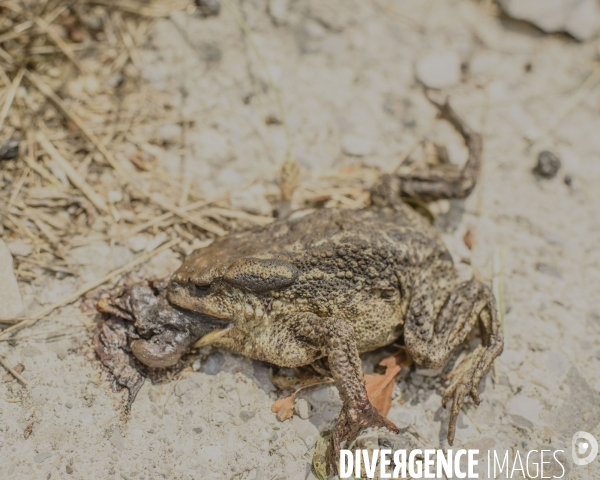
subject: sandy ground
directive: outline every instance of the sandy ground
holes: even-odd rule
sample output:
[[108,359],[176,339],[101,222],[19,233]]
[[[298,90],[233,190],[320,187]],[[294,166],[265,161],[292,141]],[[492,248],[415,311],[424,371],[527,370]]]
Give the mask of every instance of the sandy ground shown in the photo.
[[[560,35],[546,36],[529,27],[502,19],[486,3],[467,0],[344,1],[273,1],[270,15],[265,0],[243,2],[242,11],[281,94],[293,142],[293,154],[313,179],[355,165],[368,165],[391,171],[416,141],[428,132],[436,115],[415,78],[415,61],[439,51],[455,51],[463,62],[462,81],[446,90],[457,110],[485,137],[485,163],[479,187],[466,202],[441,203],[439,223],[451,250],[464,274],[492,282],[494,255],[504,267],[506,348],[493,373],[485,379],[480,407],[468,404],[460,420],[455,447],[505,450],[566,449],[574,432],[584,429],[600,439],[600,310],[596,301],[600,286],[600,188],[600,88],[596,88],[600,45],[597,40],[582,44]],[[188,478],[262,480],[313,478],[309,467],[317,432],[335,421],[340,404],[334,387],[321,387],[303,395],[311,410],[310,418],[278,422],[269,408],[275,397],[266,366],[224,351],[205,351],[186,378],[161,385],[144,384],[127,423],[121,417],[124,395],[112,392],[91,350],[92,319],[74,306],[64,309],[23,332],[15,345],[0,341],[0,352],[13,364],[24,363],[28,389],[14,381],[0,383],[0,478]],[[181,145],[165,146],[158,161],[173,174],[195,179],[192,185],[208,197],[230,191],[236,204],[260,214],[270,211],[264,195],[272,191],[287,144],[283,126],[264,118],[280,116],[268,75],[231,13],[225,7],[218,17],[204,19],[181,13],[157,23],[143,56],[143,77],[157,90],[170,95],[172,107],[190,122]],[[416,446],[444,447],[448,413],[440,408],[441,380],[417,369],[406,382],[398,383],[390,416],[403,430],[402,438]],[[70,252],[82,264],[82,280],[96,278],[135,256],[126,246],[97,243]],[[80,282],[70,278],[21,285],[24,303],[30,313],[74,290]],[[564,164],[554,180],[537,180],[530,171],[543,148],[557,153]],[[168,275],[180,262],[175,254],[168,251],[145,265],[137,274],[141,277]],[[457,163],[466,156],[459,137],[447,125],[437,124],[431,138],[446,145]],[[598,478],[600,459],[585,467],[574,467],[566,450],[566,479]],[[461,238],[470,228],[476,243],[470,252]],[[168,128],[147,135],[169,134]]]

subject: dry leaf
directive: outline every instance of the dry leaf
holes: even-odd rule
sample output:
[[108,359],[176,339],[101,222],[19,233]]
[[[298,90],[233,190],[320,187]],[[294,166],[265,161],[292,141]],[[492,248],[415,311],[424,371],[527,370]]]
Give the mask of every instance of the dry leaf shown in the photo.
[[365,374],[365,378],[367,393],[372,404],[382,415],[386,416],[391,407],[394,384],[393,380],[395,376],[389,375]]
[[368,397],[372,404],[382,415],[386,416],[391,407],[394,384],[395,378],[402,368],[411,364],[412,362],[405,349],[402,349],[393,355],[382,360],[379,365],[386,367],[386,371],[383,375],[375,374],[364,374]]
[[283,421],[293,416],[293,407],[295,399],[296,393],[295,391],[294,393],[286,397],[281,398],[275,401],[271,408],[272,412],[276,413],[278,420]]
[[471,230],[470,229],[465,232],[465,233],[463,237],[463,240],[465,244],[469,249],[470,251],[473,247],[474,241],[474,236]]

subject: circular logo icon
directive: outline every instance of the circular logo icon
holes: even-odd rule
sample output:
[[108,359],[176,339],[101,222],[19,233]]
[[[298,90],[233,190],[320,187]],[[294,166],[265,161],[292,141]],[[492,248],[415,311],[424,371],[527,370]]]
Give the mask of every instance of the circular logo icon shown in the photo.
[[592,435],[583,431],[579,431],[573,436],[572,443],[572,456],[574,464],[580,466],[587,465],[594,461],[598,453],[598,443]]

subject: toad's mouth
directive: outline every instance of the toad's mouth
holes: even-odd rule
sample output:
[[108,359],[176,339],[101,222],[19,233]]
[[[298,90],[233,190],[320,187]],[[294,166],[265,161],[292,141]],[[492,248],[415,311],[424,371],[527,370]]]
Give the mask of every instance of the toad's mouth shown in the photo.
[[[167,327],[145,338],[141,337],[130,342],[131,351],[139,361],[151,368],[163,368],[175,365],[189,348],[197,348],[212,343],[226,332],[229,327],[223,320],[202,315],[202,322],[195,323],[185,330],[181,330]],[[190,312],[195,318],[199,315]]]
[[154,335],[147,339],[142,338],[131,341],[131,351],[139,361],[152,368],[165,368],[176,364],[190,344],[188,332],[180,332],[170,329],[166,329],[162,332]]
[[[163,368],[175,365],[196,341],[205,337],[213,332],[219,332],[229,325],[229,320],[180,308],[165,302],[159,302],[154,308],[148,309],[146,321],[142,320],[141,316],[136,316],[136,325],[140,338],[131,341],[131,351],[139,361],[151,368]],[[143,327],[152,325],[147,329]]]
[[[167,281],[155,281],[136,284],[110,292],[108,297],[104,296],[98,301],[97,309],[104,314],[103,321],[99,323],[94,336],[96,351],[103,365],[113,376],[117,385],[125,387],[129,390],[128,410],[134,400],[146,377],[153,374],[150,369],[159,369],[175,366],[194,343],[202,341],[207,344],[209,339],[215,339],[218,335],[212,334],[225,330],[232,320],[184,309],[168,302],[166,293]],[[146,365],[149,369],[140,368],[140,364]]]

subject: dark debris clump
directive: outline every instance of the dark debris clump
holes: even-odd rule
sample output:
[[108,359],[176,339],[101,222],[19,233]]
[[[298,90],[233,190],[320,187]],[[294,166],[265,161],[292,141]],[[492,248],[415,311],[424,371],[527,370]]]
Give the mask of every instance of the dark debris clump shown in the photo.
[[19,150],[19,141],[15,139],[9,139],[0,144],[0,160],[11,160],[17,157]]
[[539,178],[549,179],[554,178],[557,174],[561,166],[561,162],[557,155],[549,151],[541,151],[538,156],[538,161],[536,165],[533,170],[534,175],[535,175]]

